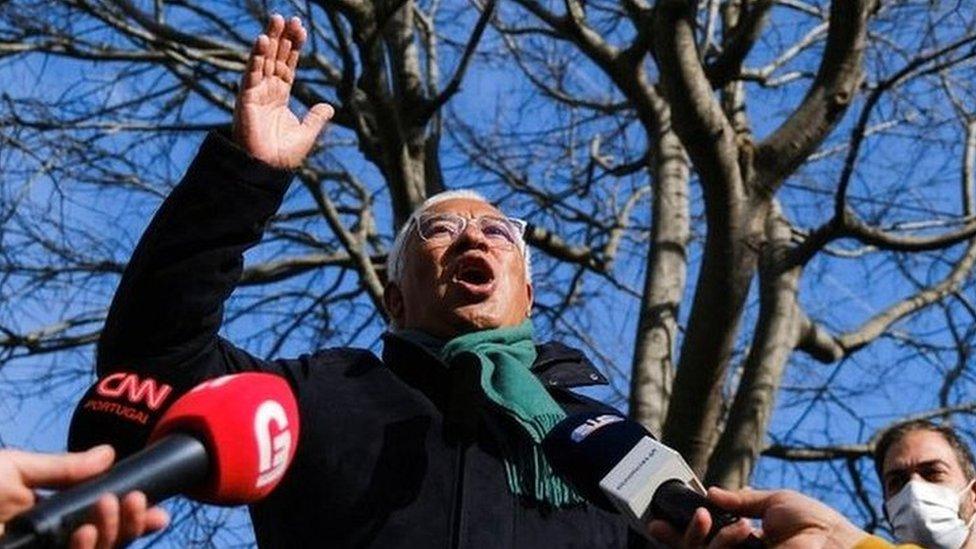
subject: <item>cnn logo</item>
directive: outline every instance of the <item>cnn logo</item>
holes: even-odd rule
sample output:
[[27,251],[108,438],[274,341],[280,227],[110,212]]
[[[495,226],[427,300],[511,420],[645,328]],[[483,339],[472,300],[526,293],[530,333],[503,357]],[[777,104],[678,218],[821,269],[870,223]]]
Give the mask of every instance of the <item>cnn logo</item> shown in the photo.
[[105,377],[98,383],[96,391],[99,395],[108,398],[124,398],[132,404],[144,403],[150,410],[156,410],[163,404],[172,391],[171,386],[156,382],[153,378],[140,379],[138,375],[131,373],[119,372]]

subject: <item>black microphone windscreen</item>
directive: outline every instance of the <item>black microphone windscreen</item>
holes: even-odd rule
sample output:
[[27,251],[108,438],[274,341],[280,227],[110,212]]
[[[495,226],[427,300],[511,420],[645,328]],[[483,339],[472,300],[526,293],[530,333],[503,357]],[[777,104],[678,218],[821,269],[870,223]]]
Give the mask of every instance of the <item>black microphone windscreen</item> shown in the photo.
[[594,504],[613,512],[617,510],[599,487],[600,482],[637,444],[642,438],[651,436],[640,424],[618,414],[590,412],[571,416],[563,420],[550,431],[542,443],[543,450],[554,471],[563,478],[581,495]]

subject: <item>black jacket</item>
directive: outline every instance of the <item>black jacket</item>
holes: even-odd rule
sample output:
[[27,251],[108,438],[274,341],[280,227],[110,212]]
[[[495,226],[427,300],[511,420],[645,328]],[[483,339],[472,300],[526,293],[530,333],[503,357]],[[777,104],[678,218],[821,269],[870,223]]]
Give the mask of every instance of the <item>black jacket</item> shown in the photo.
[[[424,348],[393,335],[386,335],[382,360],[366,350],[339,347],[289,360],[262,361],[218,337],[224,303],[241,276],[243,251],[260,241],[265,223],[279,206],[292,174],[262,165],[217,134],[209,135],[184,179],[164,203],[140,241],[116,293],[99,346],[98,374],[131,368],[181,387],[189,387],[204,379],[231,372],[258,370],[284,375],[294,389],[300,406],[301,434],[294,464],[272,496],[250,508],[257,539],[262,547],[623,547],[628,536],[623,520],[585,504],[554,511],[510,494],[495,441],[504,436],[519,436],[507,418],[484,412],[465,377],[475,375],[474,365],[448,369]],[[568,390],[572,387],[606,382],[581,353],[557,343],[541,345],[534,371],[568,413],[604,406]]]

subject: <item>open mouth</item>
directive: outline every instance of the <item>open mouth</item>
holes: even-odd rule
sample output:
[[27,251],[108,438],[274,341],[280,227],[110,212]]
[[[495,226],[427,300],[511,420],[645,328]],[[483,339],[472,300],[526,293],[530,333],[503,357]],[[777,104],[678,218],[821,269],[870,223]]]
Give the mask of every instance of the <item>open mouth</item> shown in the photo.
[[479,292],[489,291],[493,285],[495,278],[491,265],[483,258],[476,256],[461,257],[457,263],[452,279],[471,290]]

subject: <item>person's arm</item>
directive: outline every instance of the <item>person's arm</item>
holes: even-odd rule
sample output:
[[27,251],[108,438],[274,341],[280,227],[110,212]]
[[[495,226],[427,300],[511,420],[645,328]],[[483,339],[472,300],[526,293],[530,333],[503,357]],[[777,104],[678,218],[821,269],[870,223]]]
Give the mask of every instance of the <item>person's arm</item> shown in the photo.
[[223,316],[223,305],[241,276],[244,252],[260,240],[267,221],[279,207],[295,167],[302,162],[333,111],[330,106],[317,104],[302,122],[288,109],[288,100],[305,31],[296,17],[286,23],[279,15],[273,15],[266,31],[255,42],[237,101],[234,118],[234,142],[215,133],[208,136],[184,178],[160,208],[139,243],[122,278],[99,341],[97,363],[99,375],[122,369],[135,369],[165,378],[179,378],[186,386],[208,377],[239,370],[264,369],[271,367],[217,337]]
[[[44,454],[13,450],[0,450],[0,536],[6,522],[34,505],[36,499],[34,488],[65,488],[88,479],[108,469],[115,458],[111,446],[99,446],[85,452],[60,454]],[[69,541],[72,549],[104,548],[125,544],[141,536],[164,528],[169,520],[167,513],[159,507],[147,508],[146,497],[140,492],[132,492],[120,500],[111,494],[104,495],[96,505],[87,523],[76,530]]]
[[[722,529],[709,544],[705,544],[705,537],[711,526],[711,518],[706,510],[699,509],[683,536],[662,521],[652,521],[648,528],[650,535],[671,547],[716,549],[734,547],[752,533],[758,535],[768,548],[799,549],[879,549],[896,547],[886,541],[868,534],[855,526],[839,513],[823,503],[796,492],[787,490],[765,491],[749,489],[730,491],[712,487],[707,497],[719,506],[739,516],[762,519],[762,530],[755,530],[744,520]],[[908,548],[915,546],[906,545],[897,547]]]

